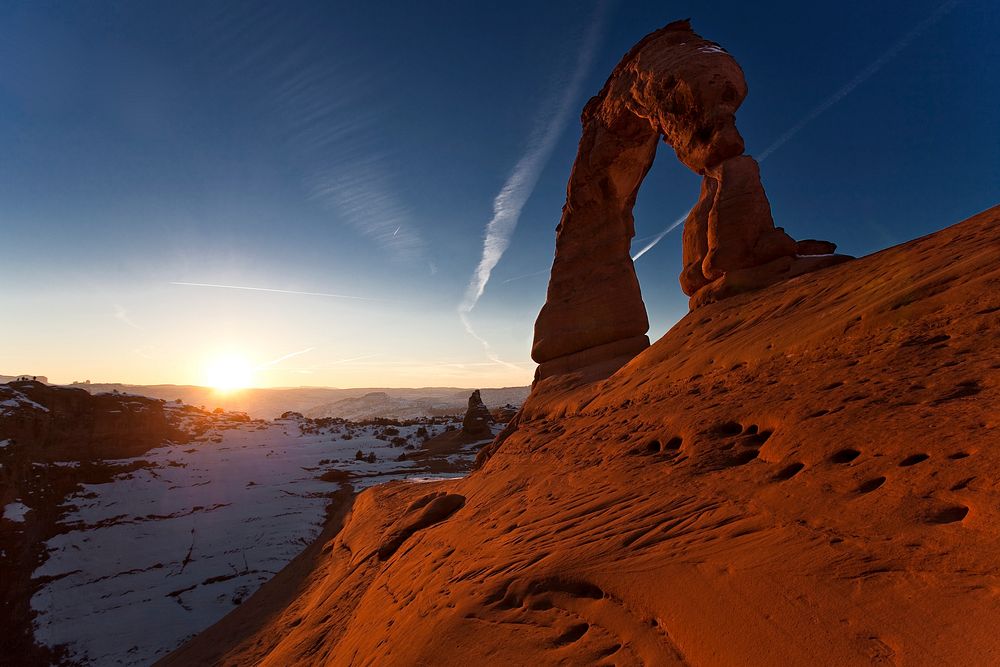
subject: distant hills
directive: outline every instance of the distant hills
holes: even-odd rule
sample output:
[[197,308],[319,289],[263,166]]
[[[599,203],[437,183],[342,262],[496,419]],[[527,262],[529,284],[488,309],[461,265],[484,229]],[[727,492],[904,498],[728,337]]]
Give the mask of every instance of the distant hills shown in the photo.
[[[317,387],[267,388],[246,389],[225,394],[208,387],[188,385],[134,385],[118,383],[75,383],[67,386],[78,387],[95,394],[115,391],[171,401],[179,400],[184,403],[209,409],[220,407],[228,411],[243,411],[255,418],[272,419],[287,411],[294,411],[310,417],[339,417],[354,419],[382,417],[399,419],[450,414],[460,415],[465,412],[469,396],[474,388],[442,387],[407,388],[352,388],[348,389]],[[529,387],[483,388],[480,395],[490,409],[508,404],[521,405],[529,392]],[[6,383],[20,377],[0,375],[0,383]]]
[[[347,397],[311,408],[304,415],[308,417],[342,417],[355,420],[377,417],[389,417],[398,419],[459,414],[465,413],[471,389],[439,388],[423,388],[419,389],[386,389],[368,392],[360,396]],[[484,402],[490,409],[509,404],[520,406],[528,395],[529,387],[515,387],[511,388],[487,389],[480,390]]]

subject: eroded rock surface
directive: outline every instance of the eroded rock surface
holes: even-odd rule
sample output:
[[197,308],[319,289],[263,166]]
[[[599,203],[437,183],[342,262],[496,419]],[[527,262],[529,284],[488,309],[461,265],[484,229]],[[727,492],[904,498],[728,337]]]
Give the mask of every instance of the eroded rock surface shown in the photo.
[[358,495],[346,524],[280,612],[251,599],[161,665],[384,665],[818,665],[992,665],[1000,651],[997,555],[1000,536],[1000,414],[1000,263],[1000,206],[948,229],[796,281],[714,303],[685,317],[651,347],[611,377],[591,382],[574,373],[538,382],[512,428],[496,439],[480,470],[462,479],[380,485]]
[[[600,363],[618,367],[648,346],[648,320],[630,253],[630,243],[634,233],[633,206],[641,183],[652,163],[659,138],[673,147],[680,161],[704,178],[700,197],[684,224],[682,288],[691,298],[691,308],[842,261],[844,257],[816,251],[832,247],[828,242],[811,241],[802,248],[780,227],[775,227],[756,161],[743,153],[745,144],[735,125],[735,112],[748,92],[740,65],[722,47],[695,34],[687,21],[677,21],[647,36],[626,54],[597,96],[590,100],[582,112],[583,131],[560,223],[547,298],[536,322],[532,358],[540,364],[538,379]],[[824,256],[800,260],[799,253]]]

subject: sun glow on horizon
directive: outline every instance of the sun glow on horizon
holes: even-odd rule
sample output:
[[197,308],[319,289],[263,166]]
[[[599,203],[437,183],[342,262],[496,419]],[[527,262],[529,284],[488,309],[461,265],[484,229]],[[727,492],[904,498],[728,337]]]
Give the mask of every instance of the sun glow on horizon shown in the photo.
[[228,354],[216,358],[209,363],[205,370],[205,384],[221,392],[230,392],[250,387],[253,377],[253,366],[242,356],[235,354]]

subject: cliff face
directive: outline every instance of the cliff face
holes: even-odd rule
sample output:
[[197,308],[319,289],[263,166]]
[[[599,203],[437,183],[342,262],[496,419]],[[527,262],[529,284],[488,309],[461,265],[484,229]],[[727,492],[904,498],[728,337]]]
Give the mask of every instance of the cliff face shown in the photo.
[[0,522],[0,596],[6,627],[0,638],[0,655],[16,657],[19,665],[57,664],[62,656],[33,643],[30,598],[40,582],[31,575],[45,558],[45,541],[60,531],[57,523],[65,497],[81,484],[98,483],[113,475],[111,467],[104,465],[104,459],[119,459],[139,455],[171,439],[178,440],[186,436],[168,423],[160,400],[122,394],[92,395],[83,390],[49,386],[35,381],[16,381],[0,386],[0,510],[15,506],[23,509],[12,517],[5,512]]
[[[1000,661],[1000,579],[995,566],[1000,543],[1000,309],[1000,207],[947,229],[874,255],[702,307],[683,319],[660,340],[606,380],[597,371],[558,376],[538,382],[516,425],[480,470],[461,480],[419,485],[391,484],[364,492],[296,599],[280,613],[257,619],[253,629],[208,642],[197,639],[172,658],[173,664],[194,664],[211,656],[229,664],[894,664],[985,664]],[[240,614],[253,615],[253,599]]]
[[179,435],[168,423],[159,400],[127,394],[91,394],[82,389],[55,387],[32,381],[19,381],[0,386],[0,439],[10,439],[19,444],[18,449],[30,449],[32,460],[89,460],[95,458],[122,458],[142,453],[167,438]]

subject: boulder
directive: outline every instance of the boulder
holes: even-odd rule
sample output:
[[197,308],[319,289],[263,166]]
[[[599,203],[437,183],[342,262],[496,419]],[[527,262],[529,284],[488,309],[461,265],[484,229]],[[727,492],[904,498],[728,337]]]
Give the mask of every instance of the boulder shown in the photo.
[[812,239],[800,240],[796,242],[796,253],[801,256],[826,255],[831,255],[835,253],[837,245],[829,241],[816,240]]

